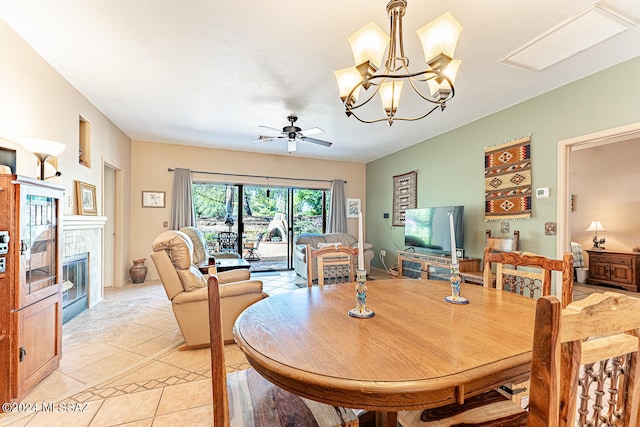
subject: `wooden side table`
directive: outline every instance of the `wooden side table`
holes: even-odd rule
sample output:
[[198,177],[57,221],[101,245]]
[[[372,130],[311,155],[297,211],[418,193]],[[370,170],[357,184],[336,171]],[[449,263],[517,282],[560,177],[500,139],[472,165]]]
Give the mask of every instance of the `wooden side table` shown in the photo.
[[612,285],[621,287],[627,290],[636,292],[640,291],[640,278],[638,274],[640,267],[640,253],[625,251],[616,251],[595,249],[587,250],[589,257],[589,276],[587,283],[594,284],[598,283]]

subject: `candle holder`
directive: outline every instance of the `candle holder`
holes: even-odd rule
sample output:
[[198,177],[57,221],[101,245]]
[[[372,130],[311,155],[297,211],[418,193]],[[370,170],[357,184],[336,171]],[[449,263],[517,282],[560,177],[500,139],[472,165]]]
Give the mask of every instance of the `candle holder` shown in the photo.
[[349,316],[359,318],[372,318],[375,314],[374,312],[366,307],[366,294],[367,290],[366,281],[366,270],[357,269],[357,277],[355,289],[356,291],[356,307],[348,311]]
[[461,296],[460,291],[460,284],[461,278],[459,272],[459,264],[451,264],[451,272],[450,281],[451,285],[452,295],[444,298],[446,302],[457,304],[469,304],[469,300],[466,298]]

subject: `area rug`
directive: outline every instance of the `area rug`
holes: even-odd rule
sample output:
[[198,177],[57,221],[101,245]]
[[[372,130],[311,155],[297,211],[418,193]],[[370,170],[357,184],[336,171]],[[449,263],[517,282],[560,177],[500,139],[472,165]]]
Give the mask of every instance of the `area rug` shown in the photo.
[[531,150],[530,137],[525,137],[501,145],[485,148],[485,220],[493,221],[531,218]]

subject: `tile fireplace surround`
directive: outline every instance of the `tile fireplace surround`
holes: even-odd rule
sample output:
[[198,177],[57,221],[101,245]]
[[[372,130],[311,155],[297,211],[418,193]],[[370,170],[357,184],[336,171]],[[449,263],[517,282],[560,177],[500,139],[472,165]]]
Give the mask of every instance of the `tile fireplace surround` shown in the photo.
[[103,298],[102,279],[102,231],[107,220],[105,216],[87,216],[74,215],[63,217],[62,227],[63,245],[63,257],[68,257],[85,253],[89,253],[89,272],[88,307],[93,306]]

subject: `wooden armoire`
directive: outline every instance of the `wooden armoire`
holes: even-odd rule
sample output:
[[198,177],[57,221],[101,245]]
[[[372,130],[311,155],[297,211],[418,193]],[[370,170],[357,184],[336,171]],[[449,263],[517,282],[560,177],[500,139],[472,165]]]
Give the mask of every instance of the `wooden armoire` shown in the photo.
[[61,204],[64,188],[58,184],[14,175],[0,175],[0,402],[19,402],[39,382],[59,367],[62,351],[62,296],[61,289],[62,275]]

